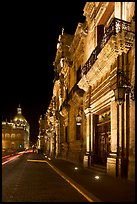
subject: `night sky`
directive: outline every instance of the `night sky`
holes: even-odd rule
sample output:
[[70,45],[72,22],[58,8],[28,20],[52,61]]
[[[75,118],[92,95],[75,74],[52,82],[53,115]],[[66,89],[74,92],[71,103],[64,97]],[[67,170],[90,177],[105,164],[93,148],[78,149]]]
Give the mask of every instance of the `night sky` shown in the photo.
[[84,22],[85,18],[83,15],[83,10],[85,3],[84,1],[73,2],[69,1],[57,1],[46,1],[11,1],[6,3],[3,9],[2,21],[4,26],[2,30],[3,34],[3,38],[2,40],[4,45],[2,53],[4,63],[1,66],[2,73],[1,77],[2,81],[2,93],[1,97],[2,107],[2,120],[8,119],[8,121],[16,115],[18,106],[20,103],[22,110],[22,115],[26,118],[30,125],[30,139],[33,144],[36,140],[38,135],[38,122],[40,115],[45,114],[53,94],[53,81],[54,77],[53,62],[55,58],[57,41],[63,26],[65,32],[74,35],[78,22]]

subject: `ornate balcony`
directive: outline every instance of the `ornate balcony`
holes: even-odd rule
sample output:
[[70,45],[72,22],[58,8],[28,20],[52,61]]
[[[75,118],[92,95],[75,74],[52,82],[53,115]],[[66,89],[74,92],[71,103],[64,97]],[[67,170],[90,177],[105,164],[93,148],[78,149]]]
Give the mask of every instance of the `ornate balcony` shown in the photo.
[[[93,51],[87,62],[85,64],[83,68],[82,69],[82,74],[87,74],[87,73],[91,67],[97,59],[98,54],[99,54],[108,41],[111,37],[112,35],[117,36],[119,32],[120,33],[124,32],[127,36],[127,32],[130,33],[132,33],[131,28],[131,24],[130,22],[126,22],[126,21],[115,18],[113,18],[111,23],[110,24],[110,25],[106,30],[103,37],[100,42],[97,46]],[[132,44],[132,39],[128,39],[128,35],[127,37],[126,40],[125,44],[126,43],[125,45],[128,49]]]
[[[87,82],[93,83],[91,82],[92,80],[94,84],[95,82],[95,75],[101,78],[102,76],[107,70],[103,70],[105,66],[106,67],[112,64],[114,60],[117,56],[123,52],[127,52],[133,44],[134,36],[135,35],[131,27],[131,23],[126,21],[115,18],[113,18],[110,24],[106,30],[102,38],[95,49],[94,49],[89,58],[85,64],[81,69],[81,77],[84,80],[80,80],[78,84],[79,88],[81,88],[86,91],[88,90],[89,83]],[[92,69],[92,75],[91,77],[91,73],[89,73]],[[86,81],[85,79],[86,76]]]

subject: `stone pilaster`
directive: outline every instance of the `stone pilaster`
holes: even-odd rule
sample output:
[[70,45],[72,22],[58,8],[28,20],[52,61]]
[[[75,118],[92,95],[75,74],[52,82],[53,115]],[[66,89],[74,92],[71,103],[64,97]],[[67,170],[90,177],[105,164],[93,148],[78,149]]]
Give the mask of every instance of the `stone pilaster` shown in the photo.
[[56,156],[57,158],[60,152],[60,141],[59,128],[59,124],[57,121],[55,126],[56,138]]
[[86,155],[84,157],[84,166],[87,167],[91,165],[92,156],[93,146],[93,131],[92,133],[93,125],[93,114],[91,114],[91,110],[92,109],[88,108],[84,110],[86,117]]
[[110,175],[116,177],[114,176],[119,175],[120,171],[120,159],[118,158],[118,154],[117,154],[119,150],[119,107],[117,107],[117,103],[115,102],[114,97],[111,102],[111,152],[107,159],[107,173]]
[[130,112],[129,119],[129,154],[128,169],[128,179],[131,180],[135,181],[135,101],[134,101],[130,99],[130,109],[129,114]]

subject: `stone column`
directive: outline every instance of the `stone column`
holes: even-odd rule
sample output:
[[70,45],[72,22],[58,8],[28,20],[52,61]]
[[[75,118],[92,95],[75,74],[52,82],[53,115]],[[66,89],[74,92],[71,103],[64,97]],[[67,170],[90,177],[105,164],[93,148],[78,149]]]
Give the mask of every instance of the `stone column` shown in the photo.
[[114,13],[114,17],[117,18],[121,19],[122,16],[120,15],[122,15],[121,10],[121,3],[123,2],[115,2]]
[[119,175],[120,173],[120,166],[119,149],[120,140],[119,127],[119,107],[115,101],[114,97],[111,102],[111,152],[107,159],[107,173],[110,175],[114,176],[114,177]]
[[59,122],[57,121],[55,126],[56,138],[56,157],[58,157],[60,153],[60,137],[59,132],[60,134],[59,127]]
[[129,108],[130,106],[129,111],[130,109],[129,114],[129,154],[128,169],[128,179],[134,181],[135,181],[135,101],[134,101],[130,99],[129,104],[130,104]]
[[51,132],[50,139],[50,154],[51,158],[53,155],[53,150],[54,152],[53,145],[53,136]]
[[91,166],[91,161],[92,155],[91,155],[93,148],[93,138],[91,137],[92,131],[93,125],[92,127],[93,121],[93,117],[91,113],[91,109],[90,108],[86,108],[88,109],[84,110],[86,117],[86,153],[84,157],[84,162],[83,160],[84,164],[84,168],[85,167]]

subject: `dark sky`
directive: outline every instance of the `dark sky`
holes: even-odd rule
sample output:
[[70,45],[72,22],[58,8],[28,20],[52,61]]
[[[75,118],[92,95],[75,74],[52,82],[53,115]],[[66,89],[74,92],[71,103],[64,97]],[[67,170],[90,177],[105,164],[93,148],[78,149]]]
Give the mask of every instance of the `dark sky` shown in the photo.
[[46,112],[53,93],[53,80],[54,78],[53,63],[56,53],[56,48],[58,37],[61,33],[62,27],[64,27],[64,31],[70,34],[74,34],[77,26],[78,22],[84,22],[83,10],[85,3],[84,1],[73,2],[69,1],[57,1],[46,1],[8,1],[3,8],[3,14],[2,21],[4,25],[2,30],[3,32],[3,40],[4,46],[2,53],[4,63],[1,66],[2,73],[1,77],[2,81],[2,120],[13,118],[16,114],[18,104],[20,104],[22,109],[22,113],[29,123],[30,125],[31,141],[35,142],[38,135],[38,122],[40,115]]

